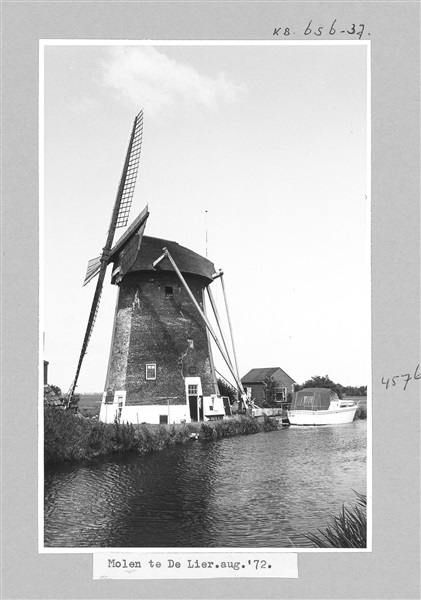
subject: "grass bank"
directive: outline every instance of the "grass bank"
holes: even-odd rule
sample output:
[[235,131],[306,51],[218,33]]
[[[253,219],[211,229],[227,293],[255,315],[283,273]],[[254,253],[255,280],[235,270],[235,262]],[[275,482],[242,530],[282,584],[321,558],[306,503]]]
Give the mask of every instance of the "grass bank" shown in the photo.
[[357,497],[357,502],[353,507],[349,508],[342,504],[342,510],[339,516],[335,516],[331,518],[331,522],[328,526],[325,531],[318,529],[319,535],[310,534],[306,535],[315,547],[324,548],[366,548],[367,542],[367,502],[366,495],[360,494],[355,492]]
[[105,424],[93,419],[89,419],[74,415],[66,411],[54,409],[46,409],[44,419],[44,462],[55,463],[88,459],[118,453],[134,452],[139,453],[147,453],[157,451],[178,444],[184,443],[195,438],[201,440],[214,440],[239,435],[245,435],[278,429],[277,421],[267,418],[261,421],[250,417],[236,417],[214,422],[168,425],[159,425]]

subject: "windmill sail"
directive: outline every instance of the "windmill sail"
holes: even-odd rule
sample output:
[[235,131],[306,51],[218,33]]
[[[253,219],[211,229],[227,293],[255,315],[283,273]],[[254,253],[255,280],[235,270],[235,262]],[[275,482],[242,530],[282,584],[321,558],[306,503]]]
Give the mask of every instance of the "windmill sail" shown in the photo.
[[100,271],[101,259],[100,257],[95,257],[97,258],[92,259],[88,262],[87,271],[85,277],[85,279],[83,285],[84,286],[96,276],[99,272]]
[[124,247],[129,241],[134,233],[139,231],[141,227],[145,224],[147,219],[149,215],[148,208],[148,204],[145,207],[132,223],[126,231],[119,239],[113,247],[110,254],[110,260],[114,260],[117,254],[121,252]]
[[124,275],[130,270],[134,263],[136,259],[141,245],[146,222],[145,222],[123,250],[122,251],[119,256],[120,274],[120,278]]
[[110,255],[110,262],[113,261],[118,269],[120,277],[127,273],[133,265],[135,261],[142,241],[147,219],[149,215],[148,206],[146,206],[123,235],[114,246]]
[[[111,251],[109,262],[115,261],[117,256],[120,258],[125,257],[124,266],[125,273],[132,265],[136,257],[137,251],[139,250],[143,233],[149,213],[148,206],[146,206],[114,246]],[[87,269],[83,286],[90,282],[100,271],[101,257],[96,257],[88,262]]]
[[89,276],[87,275],[89,281],[97,274],[99,275],[93,299],[75,376],[68,393],[68,405],[72,401],[83,361],[97,316],[106,270],[109,263],[113,240],[116,228],[126,226],[130,210],[139,163],[143,130],[143,111],[141,110],[134,120],[121,178],[119,184],[105,244],[99,259],[93,259],[88,266]]
[[140,157],[143,132],[143,111],[139,111],[141,112],[137,115],[133,131],[134,135],[133,142],[127,167],[125,174],[123,172],[124,180],[121,196],[121,201],[117,217],[116,228],[125,227],[127,224],[136,182]]

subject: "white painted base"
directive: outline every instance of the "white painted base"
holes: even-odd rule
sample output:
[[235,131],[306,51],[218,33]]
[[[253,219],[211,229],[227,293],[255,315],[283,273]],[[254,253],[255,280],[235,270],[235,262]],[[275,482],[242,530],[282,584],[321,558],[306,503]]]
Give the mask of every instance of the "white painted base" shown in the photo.
[[[189,408],[187,404],[181,405],[125,405],[119,407],[118,401],[111,404],[107,404],[103,401],[101,404],[99,420],[105,423],[114,423],[120,407],[121,412],[119,422],[123,423],[142,424],[140,423],[159,424],[166,420],[160,417],[166,417],[168,424],[180,423],[183,422],[190,423],[191,421]],[[224,418],[225,412],[223,398],[215,396],[203,397],[204,413],[204,422],[216,418]]]
[[[190,417],[187,405],[129,405],[125,405],[122,409],[120,419],[120,423],[126,423],[139,424],[143,423],[158,424],[163,421],[159,417],[166,417],[169,424],[185,422],[190,423]],[[99,420],[105,423],[113,423],[117,413],[117,409],[115,405],[102,403],[100,411]]]

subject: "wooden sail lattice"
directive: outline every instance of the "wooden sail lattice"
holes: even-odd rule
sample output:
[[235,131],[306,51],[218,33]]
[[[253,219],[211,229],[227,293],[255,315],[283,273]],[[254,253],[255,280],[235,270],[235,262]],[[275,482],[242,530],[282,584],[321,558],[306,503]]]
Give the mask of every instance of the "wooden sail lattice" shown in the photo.
[[143,129],[143,111],[141,110],[136,117],[132,129],[123,169],[118,188],[105,244],[100,257],[90,262],[85,283],[98,274],[98,279],[90,311],[87,325],[75,375],[68,393],[68,407],[72,402],[83,360],[87,352],[88,345],[98,313],[100,299],[106,271],[109,263],[113,240],[116,228],[125,226],[128,219],[136,181],[141,149]]
[[137,177],[140,158],[143,132],[143,112],[142,111],[136,116],[136,121],[132,146],[123,189],[119,211],[117,217],[116,228],[125,227],[128,221],[130,211]]
[[134,235],[130,241],[121,253],[119,259],[121,267],[121,275],[127,273],[133,265],[138,254],[142,240],[143,234],[145,227],[146,221],[141,227],[138,233]]
[[85,332],[82,348],[79,358],[75,376],[70,387],[68,394],[68,399],[69,405],[73,398],[74,394],[81,368],[84,357],[86,355],[88,346],[98,314],[100,301],[102,293],[102,286],[98,286],[95,295],[94,300],[92,304],[88,321],[88,326]]
[[86,346],[89,342],[93,331],[93,328],[96,322],[98,314],[100,302],[102,294],[102,289],[100,289],[98,294],[95,305],[91,307],[91,326],[87,332],[86,342]]

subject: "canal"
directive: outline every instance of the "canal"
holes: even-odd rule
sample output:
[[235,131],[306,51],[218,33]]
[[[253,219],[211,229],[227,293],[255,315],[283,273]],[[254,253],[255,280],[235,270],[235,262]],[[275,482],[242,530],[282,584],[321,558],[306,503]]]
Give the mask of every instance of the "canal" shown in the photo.
[[318,427],[291,427],[272,432],[224,439],[214,442],[194,441],[149,455],[129,455],[73,464],[47,465],[45,470],[44,533],[46,547],[90,547],[125,548],[134,547],[273,548],[310,547],[305,534],[325,528],[330,517],[338,514],[344,502],[354,504],[356,499],[354,492],[366,493],[367,472],[366,459],[367,421],[358,420],[346,425]]

